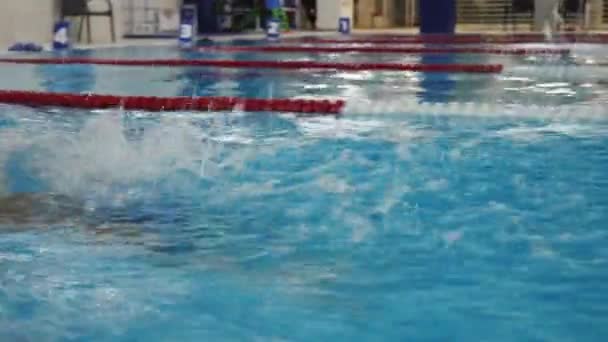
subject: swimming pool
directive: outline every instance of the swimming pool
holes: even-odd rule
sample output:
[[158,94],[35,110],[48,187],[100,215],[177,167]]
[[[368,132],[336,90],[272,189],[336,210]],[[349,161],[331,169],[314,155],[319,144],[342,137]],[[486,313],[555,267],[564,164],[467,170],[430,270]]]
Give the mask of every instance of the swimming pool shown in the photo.
[[138,111],[62,109],[0,105],[0,158],[6,193],[54,192],[82,201],[85,210],[50,226],[42,223],[0,235],[0,340],[14,341],[241,341],[387,340],[396,341],[603,341],[608,334],[608,113],[604,106],[608,92],[604,67],[573,62],[601,62],[607,50],[603,45],[570,45],[572,56],[425,55],[419,56],[347,54],[287,54],[182,52],[170,47],[135,47],[77,51],[74,55],[104,58],[195,58],[470,63],[501,63],[506,67],[502,74],[446,74],[442,73],[242,70],[203,68],[155,68],[78,65],[0,65],[0,89],[168,96],[212,95],[285,98],[304,97],[344,98],[349,101],[342,117],[257,113],[150,113]]

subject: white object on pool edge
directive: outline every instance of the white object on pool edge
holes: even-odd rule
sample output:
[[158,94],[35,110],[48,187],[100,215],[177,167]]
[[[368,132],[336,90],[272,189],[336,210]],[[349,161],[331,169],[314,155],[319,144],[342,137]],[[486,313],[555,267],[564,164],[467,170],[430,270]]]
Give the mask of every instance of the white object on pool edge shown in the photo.
[[267,38],[270,40],[278,40],[280,37],[280,23],[278,19],[273,18],[268,21],[267,26]]

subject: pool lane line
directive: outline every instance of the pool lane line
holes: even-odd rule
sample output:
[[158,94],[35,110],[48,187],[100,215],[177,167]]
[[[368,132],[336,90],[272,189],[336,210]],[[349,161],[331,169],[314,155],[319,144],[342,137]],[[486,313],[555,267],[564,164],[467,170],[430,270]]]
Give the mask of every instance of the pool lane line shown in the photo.
[[595,40],[585,41],[561,41],[534,39],[522,39],[518,38],[514,39],[500,38],[490,39],[492,38],[478,39],[439,39],[441,38],[431,39],[424,38],[416,39],[404,39],[400,38],[388,39],[375,39],[372,38],[368,39],[307,39],[296,41],[291,41],[289,42],[308,44],[358,44],[393,45],[405,44],[454,45],[479,45],[483,44],[500,45],[529,44],[544,44],[567,43],[583,43],[604,43],[607,41],[599,41]]
[[532,48],[510,48],[472,47],[460,47],[456,48],[442,47],[373,47],[367,46],[363,47],[343,46],[338,47],[334,46],[308,46],[286,45],[274,45],[272,46],[223,46],[201,47],[198,51],[207,52],[250,52],[273,53],[361,53],[376,54],[380,53],[389,54],[481,54],[504,55],[517,55],[521,56],[530,55],[561,55],[570,53],[570,49]]
[[492,37],[469,39],[434,38],[413,37],[411,38],[384,38],[380,39],[374,38],[316,39],[315,38],[296,40],[289,40],[294,43],[317,44],[374,44],[378,45],[401,44],[429,44],[458,45],[490,44],[495,45],[530,44],[545,44],[574,43],[603,44],[608,43],[608,37],[604,38],[597,38],[565,39],[557,37],[550,40],[543,38],[520,38]]
[[127,110],[138,110],[154,112],[167,111],[190,111],[203,112],[216,111],[271,112],[336,115],[340,114],[346,102],[340,100],[284,99],[270,99],[223,97],[165,97],[143,96],[127,96],[92,94],[64,93],[41,92],[10,90],[0,90],[0,103],[24,105],[29,106],[43,106],[88,109],[102,109],[121,108]]
[[287,39],[287,41],[294,42],[338,44],[342,43],[375,44],[512,44],[535,43],[608,43],[608,34],[588,33],[579,34],[573,33],[566,33],[556,34],[549,40],[544,34],[538,33],[520,33],[518,34],[434,34],[414,35],[394,34],[354,35],[340,39],[330,38],[307,37],[291,39]]
[[428,72],[463,73],[501,73],[504,67],[499,64],[416,64],[394,63],[346,63],[303,61],[260,61],[226,60],[176,59],[108,59],[86,58],[0,58],[0,63],[33,64],[86,64],[120,66],[155,66],[178,67],[184,66],[199,67],[244,68],[289,69],[295,70],[310,69],[322,69],[356,71],[405,71]]

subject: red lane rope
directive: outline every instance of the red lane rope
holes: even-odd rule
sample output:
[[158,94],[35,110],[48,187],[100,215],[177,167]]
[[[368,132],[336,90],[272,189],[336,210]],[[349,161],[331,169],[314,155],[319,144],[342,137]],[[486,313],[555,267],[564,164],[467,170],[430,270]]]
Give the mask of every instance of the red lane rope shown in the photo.
[[558,43],[562,42],[571,43],[575,42],[588,43],[604,43],[608,42],[608,35],[604,34],[588,34],[584,35],[572,34],[563,34],[555,36],[552,40],[547,41],[545,35],[532,33],[533,34],[497,35],[418,35],[416,36],[408,35],[356,36],[352,38],[340,39],[328,39],[311,37],[296,40],[302,42],[324,44],[322,43],[337,44],[343,43],[374,44],[488,44],[507,44],[530,43]]
[[237,47],[231,46],[223,47],[204,47],[199,49],[203,51],[251,52],[281,53],[286,52],[317,53],[346,53],[350,52],[373,53],[391,53],[414,54],[491,54],[514,55],[551,54],[566,54],[571,51],[567,49],[524,48],[507,49],[482,47],[476,48],[440,48],[418,47],[339,47],[313,46],[309,47],[305,46],[241,46]]
[[407,39],[402,38],[388,39],[352,39],[348,40],[342,39],[323,39],[305,40],[306,43],[329,44],[449,44],[455,45],[476,44],[507,44],[530,43],[540,43],[544,42],[538,39],[504,38],[484,38],[480,39],[476,38],[466,39],[438,38],[424,38],[423,37]]
[[[448,45],[485,44],[514,44],[537,43],[561,43],[562,41],[546,41],[538,39],[516,38],[509,39],[505,38],[488,38],[486,39],[457,40],[447,39],[386,39],[382,40],[368,39],[338,40],[331,40],[327,39],[323,40],[307,41],[305,42],[324,44],[444,44]],[[581,42],[590,43],[602,43],[607,41],[587,40],[581,41],[577,40],[575,41],[563,41],[565,43]]]
[[122,108],[129,110],[160,111],[179,111],[183,110],[204,112],[209,111],[229,111],[238,110],[248,112],[285,112],[319,114],[340,114],[345,104],[342,100],[333,101],[325,100],[279,99],[265,99],[222,97],[162,97],[140,96],[123,96],[90,94],[56,93],[24,91],[0,90],[0,103],[17,104],[31,106],[53,106],[73,108],[91,109]]
[[324,69],[358,71],[366,70],[371,71],[408,71],[431,72],[454,72],[477,73],[500,73],[504,66],[496,64],[413,64],[391,63],[344,63],[301,61],[246,61],[224,60],[200,60],[168,59],[164,60],[156,59],[144,59],[140,60],[130,59],[120,60],[81,58],[0,58],[0,63],[35,64],[89,64],[123,66],[186,66],[209,67],[238,68],[260,68],[283,69]]

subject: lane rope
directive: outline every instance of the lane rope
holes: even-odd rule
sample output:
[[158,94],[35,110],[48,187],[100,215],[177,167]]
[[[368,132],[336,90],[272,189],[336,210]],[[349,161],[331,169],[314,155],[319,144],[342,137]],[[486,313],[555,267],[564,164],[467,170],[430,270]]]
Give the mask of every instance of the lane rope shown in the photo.
[[316,100],[308,98],[288,99],[249,99],[226,97],[162,97],[140,96],[123,96],[88,94],[56,93],[25,91],[0,90],[0,103],[23,105],[35,107],[42,106],[87,109],[103,109],[122,108],[126,110],[139,110],[152,112],[169,111],[218,112],[225,111],[258,112],[301,113],[325,115],[390,115],[397,114],[450,115],[483,117],[490,116],[565,118],[571,117],[604,120],[608,119],[608,113],[603,104],[562,106],[514,105],[499,105],[495,103],[425,103],[416,99],[377,101],[367,99],[353,100],[346,103],[341,100]]
[[326,44],[434,44],[512,44],[535,43],[608,43],[608,35],[604,34],[562,34],[556,35],[548,41],[544,34],[531,33],[529,34],[497,35],[478,35],[474,34],[456,35],[381,35],[367,36],[361,35],[343,39],[330,39],[314,37],[309,37],[291,40],[300,42]]
[[400,115],[408,114],[430,116],[440,116],[445,115],[487,118],[494,117],[524,118],[567,119],[578,120],[583,119],[608,121],[608,112],[603,103],[575,104],[562,105],[558,106],[531,104],[503,104],[495,102],[476,103],[470,102],[444,102],[440,103],[430,102],[422,102],[418,99],[408,98],[410,99],[394,99],[383,101],[376,101],[368,99],[350,99],[343,111],[344,115],[355,116]]
[[413,54],[485,54],[508,55],[556,55],[569,54],[571,49],[531,48],[513,48],[509,49],[485,47],[451,48],[409,47],[371,47],[367,46],[363,47],[345,46],[338,47],[334,46],[290,46],[285,45],[281,46],[227,46],[205,47],[198,49],[203,52],[252,52],[275,53],[347,53],[356,52],[360,53]]
[[142,96],[126,96],[91,94],[59,93],[9,90],[0,90],[0,103],[24,105],[29,106],[44,106],[89,109],[98,109],[121,108],[128,110],[138,110],[155,112],[162,111],[194,111],[198,112],[219,111],[266,112],[302,113],[313,114],[326,114],[333,115],[340,114],[345,104],[343,100],[281,99],[268,99],[225,97],[164,97]]
[[252,61],[230,60],[198,60],[176,59],[107,59],[85,58],[0,58],[0,63],[33,64],[83,64],[125,66],[161,66],[174,67],[181,66],[204,67],[237,68],[298,69],[323,69],[357,71],[401,71],[467,73],[501,73],[504,67],[499,64],[415,64],[393,63],[346,63],[303,61]]

